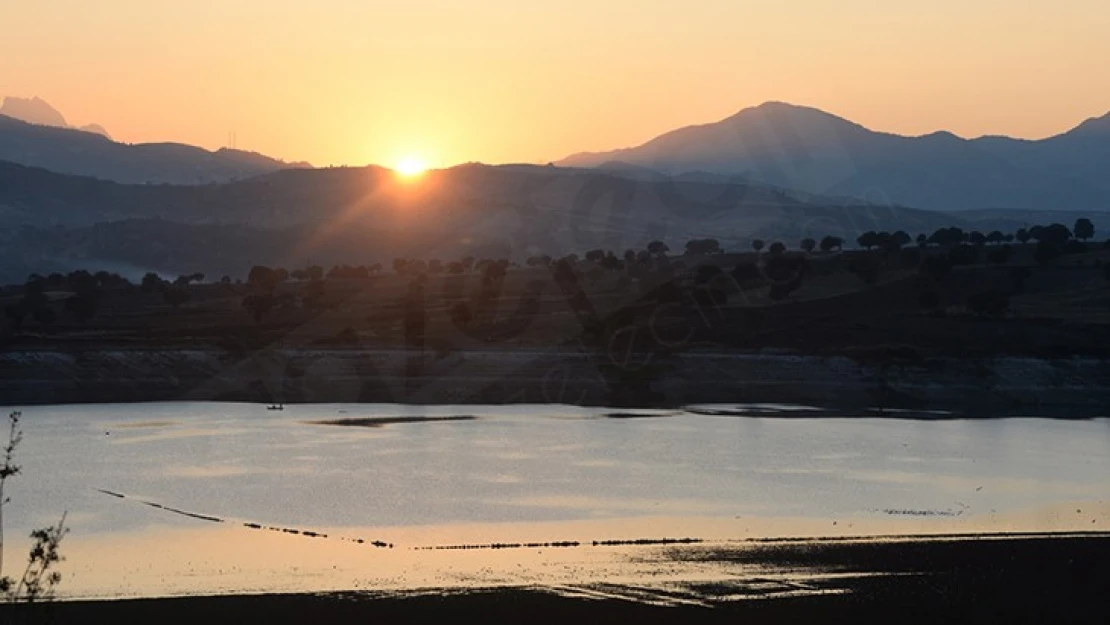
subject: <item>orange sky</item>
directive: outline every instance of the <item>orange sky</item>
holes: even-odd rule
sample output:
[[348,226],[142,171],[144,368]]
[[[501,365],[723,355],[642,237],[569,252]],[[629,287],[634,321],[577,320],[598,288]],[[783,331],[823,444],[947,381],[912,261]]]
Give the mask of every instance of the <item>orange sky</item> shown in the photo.
[[74,124],[102,123],[117,139],[132,142],[175,140],[217,149],[235,129],[239,147],[316,165],[380,163],[391,166],[409,156],[439,167],[462,162],[548,162],[573,152],[635,145],[676,126],[718,120],[744,107],[772,99],[815,106],[879,130],[918,135],[944,128],[965,136],[1000,134],[1036,138],[1058,133],[1110,108],[1110,3],[1105,0],[936,0],[912,4],[885,0],[603,0],[508,0],[375,2],[364,0],[189,0],[0,0],[0,95],[46,98]]

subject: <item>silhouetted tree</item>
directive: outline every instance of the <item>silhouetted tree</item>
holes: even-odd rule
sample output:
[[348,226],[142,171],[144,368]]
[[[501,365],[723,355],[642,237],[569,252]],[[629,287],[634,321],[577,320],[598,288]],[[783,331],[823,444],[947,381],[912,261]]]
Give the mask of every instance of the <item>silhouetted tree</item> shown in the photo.
[[1047,226],[1035,226],[1030,229],[1030,235],[1039,242],[1053,243],[1058,245],[1062,245],[1073,236],[1071,231],[1064,224],[1054,223]]
[[[97,285],[103,289],[121,288],[131,285],[130,281],[116,273],[104,271],[98,271],[94,276],[97,281]],[[50,276],[47,277],[49,283]]]
[[624,268],[623,262],[610,251],[604,256],[600,262],[600,266],[604,269],[612,271],[618,271]]
[[67,274],[67,281],[71,289],[80,292],[89,292],[98,289],[98,282],[96,278],[86,270],[77,270]]
[[585,253],[585,257],[586,261],[596,263],[600,262],[605,256],[605,251],[601,249],[593,249],[595,250],[590,250]]
[[815,248],[817,242],[812,238],[803,238],[800,242],[801,249],[808,253],[812,253]]
[[832,235],[823,237],[820,243],[820,250],[827,252],[835,249],[839,250],[842,249],[843,239],[839,237],[831,236]]
[[1025,244],[1031,239],[1031,235],[1029,231],[1024,228],[1020,228],[1015,232],[1015,237],[1020,243]]
[[965,238],[963,230],[957,227],[939,228],[930,236],[926,242],[945,247],[961,244]]
[[784,253],[786,249],[784,243],[776,241],[770,245],[769,249],[769,253],[774,256],[780,255]]
[[702,255],[717,254],[722,252],[720,245],[718,240],[713,238],[708,238],[704,239],[694,239],[686,243],[685,248],[685,254],[690,255]]
[[153,292],[162,288],[165,283],[156,273],[148,272],[142,277],[140,288],[146,292]]
[[765,247],[765,242],[760,239],[753,239],[751,243],[753,249],[758,253]]
[[506,277],[509,264],[507,260],[503,259],[496,261],[483,261],[483,267],[481,268],[483,284],[488,285],[494,283],[500,283]]
[[987,240],[984,234],[978,231],[972,231],[969,235],[969,242],[974,245],[981,246],[985,244]]
[[647,246],[647,251],[654,256],[658,256],[664,254],[669,251],[670,248],[664,242],[657,240],[650,242]]
[[986,240],[988,243],[997,244],[1004,242],[1006,237],[1000,230],[995,230],[986,235]]
[[898,230],[890,235],[889,239],[885,241],[883,247],[889,251],[894,252],[899,250],[913,241],[909,234],[902,230]]
[[407,263],[406,259],[400,258],[395,258],[392,262],[392,266],[394,271],[399,274],[404,272],[406,267]]
[[1074,234],[1075,238],[1085,241],[1094,237],[1094,227],[1092,222],[1086,218],[1078,218],[1074,225]]
[[917,235],[916,240],[917,245],[922,248],[927,247],[928,243],[928,237],[923,233]]
[[251,268],[247,280],[250,285],[267,290],[272,290],[280,282],[277,272],[269,267],[260,265],[256,265]]
[[879,235],[874,231],[868,231],[859,235],[856,240],[858,246],[869,250],[879,243]]

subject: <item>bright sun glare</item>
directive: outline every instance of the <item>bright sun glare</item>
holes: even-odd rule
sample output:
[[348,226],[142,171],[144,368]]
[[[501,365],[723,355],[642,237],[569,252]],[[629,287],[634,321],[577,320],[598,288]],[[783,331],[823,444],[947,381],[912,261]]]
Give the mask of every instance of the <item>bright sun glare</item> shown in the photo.
[[409,156],[402,159],[397,163],[395,170],[402,176],[406,178],[414,178],[423,174],[427,168],[425,163],[418,158]]

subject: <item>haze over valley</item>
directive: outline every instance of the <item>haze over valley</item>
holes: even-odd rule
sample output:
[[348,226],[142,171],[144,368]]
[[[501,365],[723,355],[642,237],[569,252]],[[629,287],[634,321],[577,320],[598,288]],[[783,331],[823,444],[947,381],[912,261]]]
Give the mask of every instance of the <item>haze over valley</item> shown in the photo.
[[[18,228],[0,251],[0,275],[10,282],[35,271],[67,271],[87,265],[126,266],[136,271],[238,273],[259,262],[290,265],[377,262],[427,249],[446,258],[494,252],[520,261],[537,253],[557,256],[602,245],[614,248],[641,247],[657,237],[677,242],[714,235],[726,248],[745,249],[754,238],[791,240],[834,233],[850,240],[865,230],[930,232],[950,224],[985,230],[1011,230],[1046,218],[1066,221],[1110,207],[1110,182],[1100,173],[1110,169],[1110,117],[1088,120],[1067,133],[1037,142],[991,136],[967,141],[944,131],[916,138],[877,133],[815,109],[774,102],[744,110],[721,122],[675,130],[641,146],[606,153],[574,155],[551,165],[461,165],[408,179],[385,167],[314,168],[228,148],[214,152],[178,144],[121,144],[99,134],[66,126],[63,116],[41,99],[5,99],[5,111],[24,118],[0,117],[0,223]],[[241,244],[213,244],[230,236]]]

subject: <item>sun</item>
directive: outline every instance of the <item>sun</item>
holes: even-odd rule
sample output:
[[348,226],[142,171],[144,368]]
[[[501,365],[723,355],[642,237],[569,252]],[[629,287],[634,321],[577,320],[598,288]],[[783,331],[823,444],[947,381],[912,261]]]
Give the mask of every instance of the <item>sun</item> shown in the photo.
[[424,161],[416,157],[408,156],[398,161],[395,167],[395,171],[402,177],[411,179],[416,178],[425,173],[427,167]]

